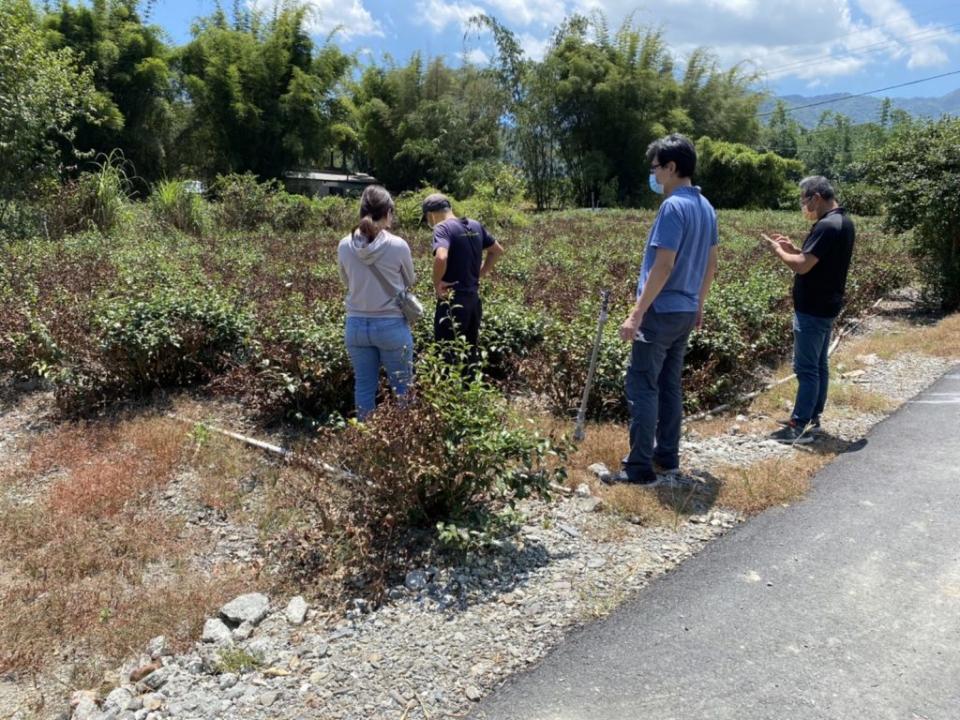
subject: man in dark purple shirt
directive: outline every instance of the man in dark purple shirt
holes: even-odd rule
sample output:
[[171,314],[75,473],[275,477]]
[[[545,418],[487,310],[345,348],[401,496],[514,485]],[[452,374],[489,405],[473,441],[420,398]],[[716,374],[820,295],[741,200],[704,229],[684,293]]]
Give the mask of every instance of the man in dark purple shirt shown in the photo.
[[471,349],[471,363],[476,362],[479,331],[482,315],[482,305],[479,294],[479,279],[488,274],[504,249],[479,221],[458,217],[453,212],[449,198],[440,194],[431,194],[422,203],[423,217],[434,231],[433,248],[434,257],[433,280],[437,301],[434,322],[435,341],[451,340],[459,335],[466,339]]

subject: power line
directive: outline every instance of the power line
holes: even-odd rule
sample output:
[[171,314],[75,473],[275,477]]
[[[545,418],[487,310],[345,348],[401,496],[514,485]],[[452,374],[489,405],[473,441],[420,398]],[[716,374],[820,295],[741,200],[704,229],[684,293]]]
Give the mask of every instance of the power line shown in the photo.
[[[873,90],[849,95],[839,98],[814,102],[802,105],[785,108],[785,112],[789,113],[797,110],[841,102],[859,97],[871,95],[889,90],[910,86],[934,80],[956,75],[960,75],[960,70],[957,70],[893,85]],[[769,116],[775,113],[776,110],[756,114],[758,118]]]

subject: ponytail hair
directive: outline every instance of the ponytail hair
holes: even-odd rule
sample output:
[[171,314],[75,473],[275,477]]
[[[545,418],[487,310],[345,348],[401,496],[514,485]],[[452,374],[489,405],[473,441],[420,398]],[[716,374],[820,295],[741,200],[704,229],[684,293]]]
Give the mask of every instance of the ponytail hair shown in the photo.
[[357,230],[369,240],[373,240],[386,224],[390,212],[394,210],[394,202],[390,194],[382,185],[370,185],[365,188],[361,196],[360,209],[360,220]]

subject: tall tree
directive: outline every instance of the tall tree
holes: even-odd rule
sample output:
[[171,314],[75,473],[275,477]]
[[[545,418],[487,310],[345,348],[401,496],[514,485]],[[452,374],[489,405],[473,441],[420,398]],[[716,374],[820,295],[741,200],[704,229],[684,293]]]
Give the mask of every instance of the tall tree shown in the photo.
[[742,72],[741,66],[735,66],[725,71],[720,70],[716,57],[703,48],[693,50],[687,61],[680,87],[679,103],[692,122],[692,133],[697,137],[708,136],[712,138],[720,138],[728,142],[749,144],[755,142],[761,132],[756,110],[764,95],[750,90],[758,78],[756,74]]
[[90,5],[63,0],[56,10],[47,14],[44,23],[48,43],[53,49],[69,48],[79,55],[84,65],[92,69],[96,92],[93,98],[91,117],[78,123],[74,144],[78,150],[91,156],[121,148],[137,175],[146,180],[154,180],[165,173],[172,123],[173,78],[168,65],[170,52],[162,40],[162,29],[143,23],[139,0],[93,0]]
[[52,50],[46,45],[36,14],[28,0],[6,0],[0,4],[0,102],[0,223],[8,199],[35,194],[37,182],[55,176],[57,152],[54,142],[59,138],[73,139],[75,119],[82,117],[94,92],[90,69],[81,70],[77,55],[69,49]]
[[514,152],[522,168],[528,189],[538,209],[542,211],[558,199],[561,165],[557,132],[554,122],[552,91],[544,65],[526,58],[520,44],[514,34],[489,15],[477,15],[470,20],[473,28],[491,30],[497,48],[495,76],[505,96],[504,126],[510,149]]
[[192,40],[176,56],[184,92],[190,104],[190,115],[179,142],[184,151],[178,158],[179,167],[208,177],[218,173],[251,171],[263,178],[278,178],[286,169],[322,162],[330,151],[350,142],[342,131],[349,113],[342,86],[353,60],[330,42],[317,49],[306,30],[307,7],[283,2],[269,19],[256,12],[232,28],[221,10],[195,23]]
[[445,189],[453,187],[460,170],[471,162],[500,157],[500,124],[505,99],[491,73],[468,65],[457,69],[449,68],[440,57],[425,66],[419,54],[414,54],[406,66],[396,66],[389,61],[386,67],[371,66],[365,70],[355,88],[353,102],[357,111],[360,142],[365,151],[368,169],[391,188],[398,190],[417,188],[425,183]]
[[548,87],[552,89],[556,128],[560,137],[560,151],[578,203],[584,205],[599,201],[607,203],[636,201],[646,184],[647,172],[645,153],[647,145],[658,135],[677,128],[684,121],[674,112],[676,83],[673,77],[673,63],[660,32],[635,28],[629,18],[612,38],[601,15],[590,19],[577,15],[564,22],[557,31],[544,63]]
[[782,100],[778,100],[767,126],[763,131],[761,137],[761,143],[764,148],[786,158],[797,158],[801,132],[799,124],[789,116],[785,104]]

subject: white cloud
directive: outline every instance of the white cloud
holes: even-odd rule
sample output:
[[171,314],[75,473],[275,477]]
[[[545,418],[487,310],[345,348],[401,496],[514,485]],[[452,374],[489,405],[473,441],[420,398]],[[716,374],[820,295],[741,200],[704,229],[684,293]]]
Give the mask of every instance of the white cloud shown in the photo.
[[490,59],[486,52],[479,48],[475,48],[465,53],[459,53],[456,55],[470,64],[479,65],[485,65],[489,63]]
[[[385,36],[381,25],[364,6],[362,0],[305,0],[305,5],[309,8],[308,27],[311,32],[320,35],[325,35],[334,30],[338,30],[338,36],[344,39],[350,39],[355,37],[374,36],[380,37]],[[277,5],[276,0],[248,0],[248,6],[270,14]]]
[[883,27],[891,40],[898,43],[898,52],[909,56],[907,66],[911,69],[939,66],[949,63],[949,57],[941,45],[960,43],[960,36],[937,24],[919,25],[910,14],[908,10],[895,0],[857,0],[859,7],[879,26]]
[[552,25],[560,23],[564,16],[564,3],[557,0],[486,0],[493,14],[510,24],[525,26],[537,23],[543,25]]
[[458,24],[463,28],[469,18],[478,14],[487,14],[495,17],[513,30],[535,26],[550,28],[560,23],[573,8],[573,4],[564,0],[477,0],[473,3],[469,0],[418,0],[415,7],[422,18],[436,30],[441,30],[451,24]]
[[[790,77],[807,81],[812,87],[826,79],[853,75],[874,64],[905,59],[908,69],[944,65],[950,59],[943,47],[960,42],[960,36],[939,25],[920,25],[898,0],[823,0],[817,3],[802,3],[795,0],[665,0],[638,11],[634,0],[575,0],[579,12],[604,11],[612,28],[632,14],[635,22],[652,27],[662,27],[670,47],[683,53],[700,46],[711,47],[725,68],[742,61],[752,63],[769,81]],[[854,19],[853,1],[866,18],[859,20]]]
[[[738,63],[752,64],[770,82],[790,77],[803,80],[813,86],[827,79],[854,75],[870,67],[895,61],[914,69],[942,66],[950,61],[946,47],[960,43],[960,35],[939,24],[920,24],[900,0],[821,0],[815,3],[802,3],[797,0],[666,0],[641,6],[634,0],[416,0],[416,13],[438,33],[452,24],[466,31],[468,19],[482,12],[496,17],[513,30],[528,56],[540,60],[550,44],[544,36],[573,11],[589,15],[597,9],[605,14],[612,31],[629,16],[639,25],[662,29],[671,48],[682,55],[704,45],[714,51],[725,68]],[[336,0],[311,0],[316,4],[332,5]],[[361,0],[345,0],[357,5]]]
[[446,2],[442,0],[417,0],[416,11],[420,17],[437,31],[442,30],[452,23],[456,24],[465,29],[470,18],[476,15],[486,13],[485,9],[477,5],[467,2]]
[[550,38],[538,38],[528,33],[521,33],[517,38],[526,56],[534,60],[538,61],[543,59],[550,44]]

